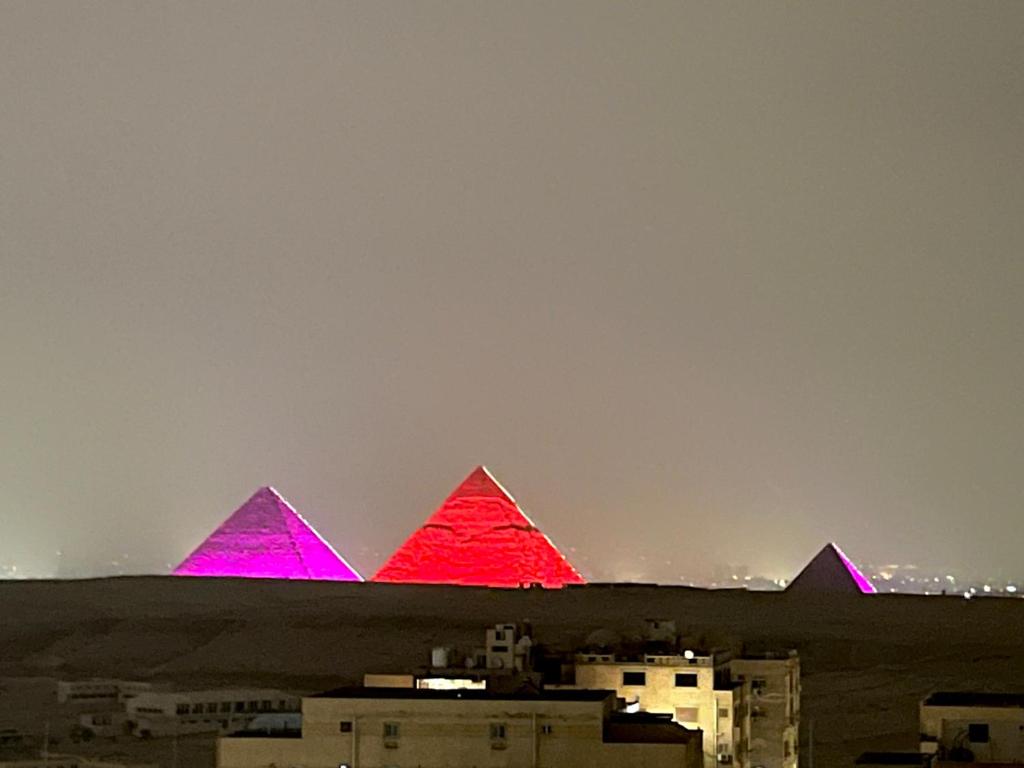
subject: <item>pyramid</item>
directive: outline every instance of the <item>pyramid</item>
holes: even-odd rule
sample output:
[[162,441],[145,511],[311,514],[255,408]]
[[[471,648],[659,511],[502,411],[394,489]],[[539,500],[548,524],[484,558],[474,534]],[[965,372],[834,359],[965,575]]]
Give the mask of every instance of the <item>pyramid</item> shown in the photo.
[[829,543],[815,556],[786,588],[786,592],[809,593],[832,593],[867,594],[877,592],[874,586],[862,573],[835,543]]
[[272,487],[262,487],[231,515],[174,570],[174,575],[353,581],[362,581],[361,577],[338,554]]
[[585,583],[582,577],[520,508],[509,494],[483,466],[476,468],[429,518],[392,555],[372,579],[379,582],[432,583],[500,587],[519,587],[536,583],[551,588]]

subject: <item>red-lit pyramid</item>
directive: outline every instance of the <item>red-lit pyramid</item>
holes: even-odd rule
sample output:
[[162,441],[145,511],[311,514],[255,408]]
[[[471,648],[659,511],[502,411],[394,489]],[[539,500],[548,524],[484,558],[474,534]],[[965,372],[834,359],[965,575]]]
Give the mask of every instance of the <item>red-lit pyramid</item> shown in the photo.
[[262,487],[231,515],[174,570],[174,575],[353,581],[361,581],[361,577],[272,487]]
[[477,467],[430,517],[427,521],[404,542],[373,577],[374,581],[382,582],[454,584],[471,586],[516,587],[537,584],[552,588],[585,583],[583,578],[520,508],[512,497],[484,467]]

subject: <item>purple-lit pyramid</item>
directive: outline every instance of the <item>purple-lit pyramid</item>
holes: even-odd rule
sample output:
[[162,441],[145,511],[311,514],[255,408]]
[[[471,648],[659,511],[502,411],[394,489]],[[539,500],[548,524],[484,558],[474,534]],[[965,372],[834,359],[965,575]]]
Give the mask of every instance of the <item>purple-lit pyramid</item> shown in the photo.
[[361,577],[302,517],[299,513],[272,488],[264,486],[231,515],[174,570],[174,575],[194,576],[361,581]]
[[877,592],[874,586],[835,543],[828,543],[793,580],[787,587],[785,591],[805,594],[818,593],[831,593],[868,594]]

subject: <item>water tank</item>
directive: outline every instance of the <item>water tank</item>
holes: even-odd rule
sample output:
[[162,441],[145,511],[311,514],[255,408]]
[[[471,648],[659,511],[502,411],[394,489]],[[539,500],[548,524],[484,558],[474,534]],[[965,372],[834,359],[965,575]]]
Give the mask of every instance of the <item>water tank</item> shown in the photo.
[[449,658],[450,648],[439,646],[433,648],[431,652],[431,668],[447,668],[449,665]]

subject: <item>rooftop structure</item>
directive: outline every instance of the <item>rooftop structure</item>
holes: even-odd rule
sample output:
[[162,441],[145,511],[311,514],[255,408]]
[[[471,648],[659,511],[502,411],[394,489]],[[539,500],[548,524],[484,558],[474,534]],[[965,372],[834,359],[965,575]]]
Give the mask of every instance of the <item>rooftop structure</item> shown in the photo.
[[174,575],[349,581],[362,581],[361,577],[274,488],[262,487],[241,506],[192,552],[174,571]]
[[372,579],[381,582],[458,584],[468,586],[519,587],[538,584],[551,588],[584,583],[584,579],[521,509],[510,495],[483,466],[475,469],[428,519],[392,555]]
[[934,692],[923,700],[920,707],[920,752],[937,756],[937,765],[944,765],[946,761],[962,764],[1024,764],[1024,693],[960,692]]
[[871,582],[842,551],[835,543],[828,543],[791,582],[785,591],[796,593],[832,593],[865,594],[875,593],[876,589]]

